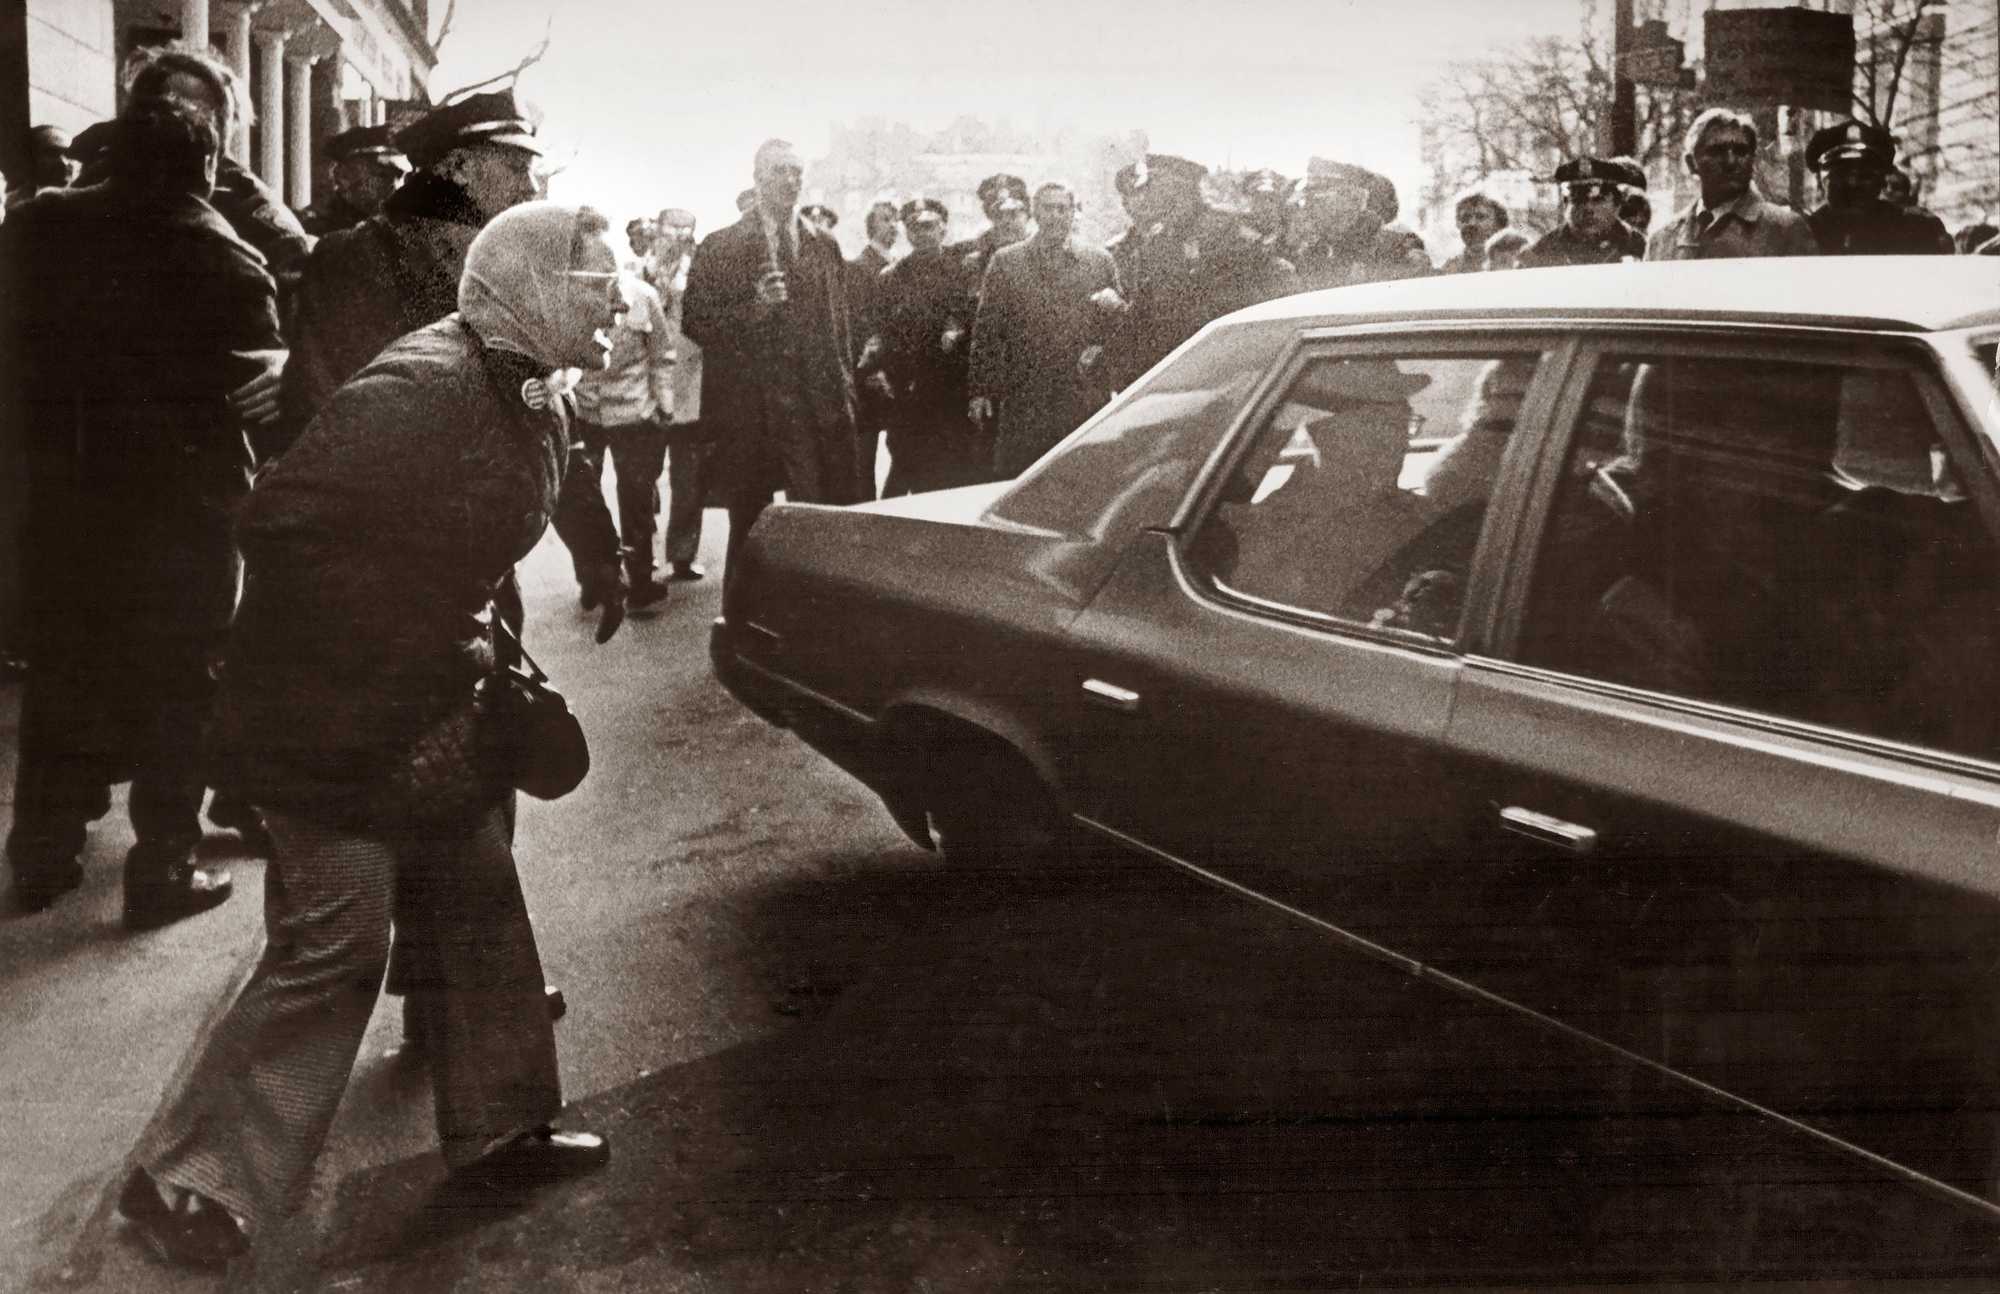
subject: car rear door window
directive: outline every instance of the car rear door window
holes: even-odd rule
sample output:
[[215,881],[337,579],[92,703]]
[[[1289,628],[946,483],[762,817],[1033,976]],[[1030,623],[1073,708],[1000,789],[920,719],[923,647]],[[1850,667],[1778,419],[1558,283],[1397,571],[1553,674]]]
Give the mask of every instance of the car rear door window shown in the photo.
[[1635,351],[1601,356],[1556,491],[1520,631],[1520,658],[1530,665],[1983,758],[2000,756],[2000,710],[1993,701],[2000,618],[1993,584],[2000,568],[1990,535],[1958,481],[1914,370],[1750,355],[1709,355]]
[[1298,372],[1233,465],[1188,548],[1192,564],[1223,594],[1258,606],[1446,642],[1456,639],[1473,554],[1504,455],[1541,360],[1540,352],[1430,355],[1376,353],[1317,356]]

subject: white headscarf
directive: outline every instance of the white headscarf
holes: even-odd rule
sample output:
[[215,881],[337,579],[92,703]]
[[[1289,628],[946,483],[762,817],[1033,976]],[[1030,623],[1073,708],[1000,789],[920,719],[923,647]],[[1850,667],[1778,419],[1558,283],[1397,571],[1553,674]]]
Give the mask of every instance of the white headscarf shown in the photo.
[[552,369],[560,362],[566,340],[561,333],[567,282],[582,206],[548,201],[533,201],[506,210],[489,222],[470,243],[458,293],[459,310],[466,322],[488,347],[518,352]]

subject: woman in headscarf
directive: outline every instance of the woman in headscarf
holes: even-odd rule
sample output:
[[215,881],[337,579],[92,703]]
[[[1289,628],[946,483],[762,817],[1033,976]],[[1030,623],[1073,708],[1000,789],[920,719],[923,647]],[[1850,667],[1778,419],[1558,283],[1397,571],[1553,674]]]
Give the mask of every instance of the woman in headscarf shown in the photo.
[[549,527],[570,445],[569,410],[548,383],[554,369],[603,366],[622,299],[604,216],[588,208],[536,201],[498,215],[469,247],[457,313],[398,339],[345,385],[250,496],[237,525],[247,575],[213,739],[230,787],[264,809],[276,848],[266,879],[267,949],[175,1099],[141,1144],[120,1208],[154,1248],[171,1261],[213,1267],[246,1250],[259,1229],[297,1207],[344,1090],[384,976],[392,918],[414,962],[415,1010],[431,1055],[437,1129],[447,1165],[459,1180],[519,1183],[599,1166],[609,1158],[602,1138],[550,1128],[563,1103],[543,975],[511,854],[512,790],[486,767],[478,686],[495,668],[495,607],[517,607],[512,570]]

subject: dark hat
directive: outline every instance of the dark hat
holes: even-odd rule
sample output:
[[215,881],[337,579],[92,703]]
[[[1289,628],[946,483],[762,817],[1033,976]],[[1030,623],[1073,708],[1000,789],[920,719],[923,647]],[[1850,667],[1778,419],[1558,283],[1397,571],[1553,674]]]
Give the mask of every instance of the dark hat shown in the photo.
[[432,166],[455,148],[486,145],[516,148],[539,156],[543,152],[535,137],[535,127],[519,106],[511,89],[473,94],[435,107],[394,135],[394,142],[416,166]]
[[1354,404],[1403,404],[1412,396],[1428,387],[1432,379],[1428,374],[1405,372],[1389,359],[1357,358],[1316,365],[1303,375],[1288,398],[1302,404],[1318,408],[1332,408]]
[[1620,164],[1600,157],[1584,156],[1567,160],[1557,167],[1552,178],[1554,183],[1560,186],[1587,185],[1617,186],[1629,183],[1628,175]]
[[1244,196],[1276,196],[1283,195],[1289,186],[1289,181],[1284,176],[1272,169],[1266,168],[1253,171],[1242,178],[1241,191]]
[[940,223],[948,222],[948,210],[943,202],[930,198],[918,198],[905,202],[900,211],[900,217],[904,224],[916,223],[920,220],[933,217]]
[[1028,189],[1025,181],[1017,176],[1000,172],[981,181],[977,189],[977,194],[983,208],[989,211],[1004,209],[1011,203],[1026,208],[1028,201]]
[[1839,162],[1861,159],[1886,168],[1893,163],[1895,148],[1893,136],[1886,130],[1850,119],[1824,128],[1814,133],[1809,140],[1806,152],[1808,163],[1815,171],[1824,170]]
[[1158,180],[1174,180],[1197,186],[1208,174],[1206,167],[1180,156],[1160,153],[1149,153],[1141,162],[1135,165],[1131,191],[1135,192]]
[[800,214],[810,220],[821,221],[829,228],[837,226],[839,217],[837,212],[830,207],[823,204],[810,204],[800,208]]
[[1643,168],[1637,160],[1628,156],[1620,155],[1606,160],[1616,170],[1617,182],[1629,189],[1644,192],[1649,188],[1648,178]]
[[1306,176],[1301,187],[1302,194],[1337,187],[1361,187],[1367,195],[1367,209],[1385,224],[1395,219],[1400,209],[1399,197],[1393,183],[1387,177],[1360,166],[1314,156],[1309,161]]
[[339,162],[360,158],[368,158],[399,169],[408,169],[408,160],[394,142],[392,129],[385,125],[371,125],[351,128],[332,135],[326,141],[323,149],[328,161]]
[[68,155],[77,162],[86,164],[109,150],[116,128],[115,119],[94,123],[76,134],[69,145]]

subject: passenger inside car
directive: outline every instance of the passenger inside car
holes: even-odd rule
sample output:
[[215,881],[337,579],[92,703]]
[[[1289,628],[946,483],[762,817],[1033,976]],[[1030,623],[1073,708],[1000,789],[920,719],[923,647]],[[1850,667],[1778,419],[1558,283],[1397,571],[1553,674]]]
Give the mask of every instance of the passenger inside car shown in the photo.
[[1892,370],[1681,357],[1640,363],[1631,381],[1621,457],[1587,474],[1565,473],[1524,632],[1523,655],[1533,662],[1632,685],[1970,753],[1994,750],[1990,679],[1995,629],[1992,544],[1950,475],[1927,410],[1908,375]]

